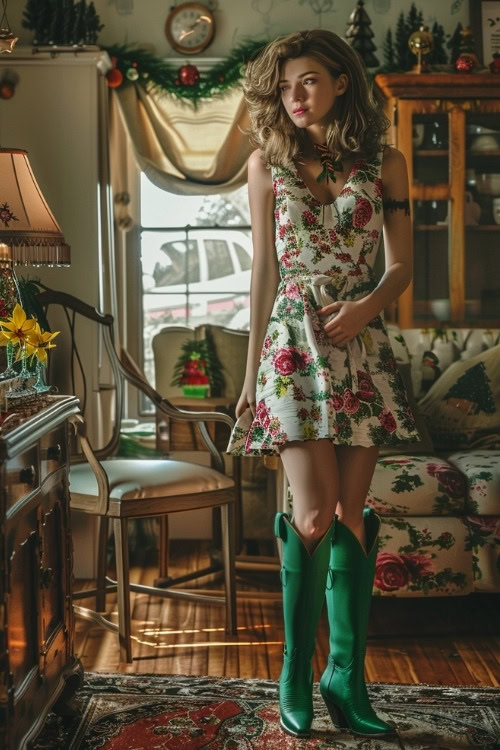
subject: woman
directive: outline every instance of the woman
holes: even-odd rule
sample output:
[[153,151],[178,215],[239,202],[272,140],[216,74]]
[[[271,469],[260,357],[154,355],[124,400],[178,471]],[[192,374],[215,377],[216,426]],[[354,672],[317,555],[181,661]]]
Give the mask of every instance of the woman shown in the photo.
[[[319,687],[334,723],[368,737],[395,732],[392,726],[378,717],[369,703],[364,678],[364,659],[380,517],[364,506],[380,446],[420,439],[383,322],[382,310],[400,296],[411,280],[413,267],[407,170],[403,154],[382,144],[389,122],[376,108],[358,55],[338,35],[321,29],[290,34],[269,44],[248,67],[243,87],[251,119],[250,137],[257,148],[249,158],[248,181],[254,255],[251,288],[251,322],[246,375],[228,451],[238,455],[280,454],[293,496],[293,518],[278,512],[274,531],[282,541],[282,572],[285,639],[283,670],[280,679],[281,728],[296,737],[309,737],[312,718],[312,664],[317,626],[326,592],[330,632],[330,656]],[[378,286],[374,280],[373,267],[383,228],[386,270]]]

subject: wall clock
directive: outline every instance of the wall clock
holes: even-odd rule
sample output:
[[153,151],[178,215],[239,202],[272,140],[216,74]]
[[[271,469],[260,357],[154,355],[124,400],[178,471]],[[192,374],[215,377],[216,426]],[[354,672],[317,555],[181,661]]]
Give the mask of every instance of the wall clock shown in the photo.
[[188,55],[200,53],[209,46],[213,39],[215,28],[215,22],[213,14],[205,5],[195,2],[188,2],[172,8],[166,20],[165,31],[168,41],[177,52]]

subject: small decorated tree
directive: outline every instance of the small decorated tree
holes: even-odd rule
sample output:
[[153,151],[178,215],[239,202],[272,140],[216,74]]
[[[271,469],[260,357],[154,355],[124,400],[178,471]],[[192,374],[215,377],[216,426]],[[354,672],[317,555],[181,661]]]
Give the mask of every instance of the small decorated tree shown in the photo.
[[221,364],[216,354],[212,340],[210,336],[202,340],[188,340],[182,347],[181,352],[174,369],[174,375],[170,385],[182,387],[186,396],[202,398],[208,395],[209,390],[213,396],[221,395],[224,382]]
[[349,25],[345,37],[348,42],[359,55],[367,67],[375,67],[380,64],[375,54],[376,47],[372,40],[374,33],[371,27],[371,20],[364,8],[364,0],[358,0],[356,7],[349,17]]

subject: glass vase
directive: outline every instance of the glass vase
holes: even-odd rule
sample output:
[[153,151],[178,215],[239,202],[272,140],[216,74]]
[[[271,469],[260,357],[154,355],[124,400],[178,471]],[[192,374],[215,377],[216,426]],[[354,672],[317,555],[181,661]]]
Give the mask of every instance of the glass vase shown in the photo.
[[45,381],[45,366],[37,358],[36,369],[36,380],[33,386],[37,392],[45,392],[50,390],[50,386],[47,385]]
[[10,341],[6,345],[6,349],[7,365],[6,369],[0,374],[0,379],[4,380],[12,378],[17,377],[17,373],[13,366],[14,356],[14,347]]

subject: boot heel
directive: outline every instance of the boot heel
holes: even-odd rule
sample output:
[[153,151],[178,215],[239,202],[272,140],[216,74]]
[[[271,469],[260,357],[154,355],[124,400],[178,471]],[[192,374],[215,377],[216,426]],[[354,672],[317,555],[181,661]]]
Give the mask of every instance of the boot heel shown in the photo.
[[349,725],[343,712],[335,703],[328,699],[323,696],[324,701],[333,724],[338,727],[344,729],[350,729]]

